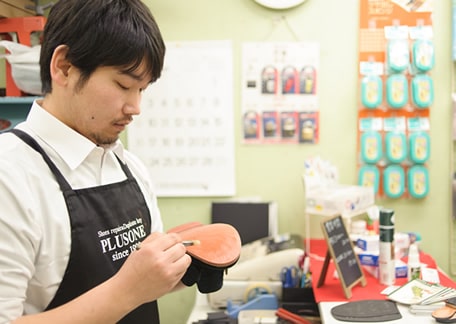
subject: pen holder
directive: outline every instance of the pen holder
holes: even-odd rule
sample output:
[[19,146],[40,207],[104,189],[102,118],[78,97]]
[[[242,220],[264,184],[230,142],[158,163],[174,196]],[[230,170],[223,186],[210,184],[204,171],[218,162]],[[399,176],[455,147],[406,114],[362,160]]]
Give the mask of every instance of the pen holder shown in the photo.
[[320,316],[318,306],[315,299],[312,287],[307,287],[303,288],[282,288],[282,294],[281,307],[289,311],[302,316],[312,316],[318,317]]

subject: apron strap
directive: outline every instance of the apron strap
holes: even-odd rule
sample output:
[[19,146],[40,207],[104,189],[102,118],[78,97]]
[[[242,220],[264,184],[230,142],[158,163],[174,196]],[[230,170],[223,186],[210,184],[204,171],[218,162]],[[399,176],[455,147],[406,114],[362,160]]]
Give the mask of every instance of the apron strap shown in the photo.
[[[8,131],[13,133],[34,149],[41,154],[51,170],[56,177],[62,191],[66,191],[68,190],[72,191],[71,187],[64,177],[60,171],[45,152],[42,147],[38,144],[36,140],[31,137],[30,135],[25,132],[18,129],[12,129]],[[123,171],[129,180],[134,179],[134,178],[130,170],[125,163],[123,163],[117,155],[115,155]]]
[[12,129],[8,132],[11,132],[17,136],[21,139],[27,144],[41,154],[43,158],[55,176],[58,183],[60,187],[63,192],[72,191],[71,187],[56,166],[49,157],[44,151],[42,147],[38,144],[36,140],[31,137],[30,135],[25,132],[18,129]]

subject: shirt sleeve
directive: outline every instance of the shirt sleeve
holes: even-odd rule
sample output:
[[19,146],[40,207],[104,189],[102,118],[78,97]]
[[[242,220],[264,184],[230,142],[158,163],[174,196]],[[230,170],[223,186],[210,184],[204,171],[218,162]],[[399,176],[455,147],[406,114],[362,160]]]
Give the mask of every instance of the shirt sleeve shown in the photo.
[[36,222],[33,216],[33,195],[26,184],[23,173],[20,169],[2,159],[0,159],[0,193],[1,197],[0,224],[1,233],[0,238],[0,323],[7,322],[22,315],[24,311],[24,302],[26,298],[28,283],[31,279],[35,271],[34,266],[34,261],[38,251],[41,234],[41,227]]
[[68,260],[71,247],[71,230],[65,202],[59,186],[54,176],[40,155],[14,135],[3,134],[0,140],[0,243],[0,323],[8,322],[25,314],[30,314],[43,311],[54,296],[63,276]]

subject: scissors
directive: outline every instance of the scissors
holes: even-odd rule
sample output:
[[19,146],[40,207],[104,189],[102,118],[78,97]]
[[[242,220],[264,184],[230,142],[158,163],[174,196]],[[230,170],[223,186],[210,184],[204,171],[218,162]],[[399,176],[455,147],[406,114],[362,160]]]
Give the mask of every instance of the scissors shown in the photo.
[[291,266],[289,267],[283,267],[281,271],[281,275],[280,275],[282,283],[283,288],[292,288],[299,287],[299,285],[301,278],[301,271],[295,266]]

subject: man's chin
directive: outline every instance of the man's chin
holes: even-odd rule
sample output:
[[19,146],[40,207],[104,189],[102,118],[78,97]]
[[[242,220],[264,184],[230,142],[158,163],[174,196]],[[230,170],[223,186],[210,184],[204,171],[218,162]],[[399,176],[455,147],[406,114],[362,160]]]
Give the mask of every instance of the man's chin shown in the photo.
[[113,144],[116,143],[119,138],[119,136],[118,134],[111,137],[98,137],[96,143],[101,146],[108,146]]

